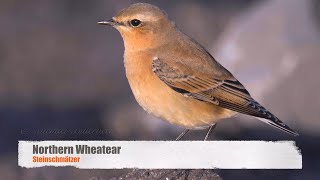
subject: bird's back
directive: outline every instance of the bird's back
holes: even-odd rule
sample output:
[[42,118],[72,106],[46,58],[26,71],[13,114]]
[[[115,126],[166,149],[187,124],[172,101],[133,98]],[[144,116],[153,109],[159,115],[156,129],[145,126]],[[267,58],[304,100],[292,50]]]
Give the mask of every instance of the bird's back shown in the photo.
[[181,34],[179,39],[174,39],[164,47],[159,49],[157,59],[153,60],[154,71],[162,81],[174,90],[190,98],[190,97],[200,101],[209,102],[224,108],[237,112],[261,118],[260,120],[293,135],[297,135],[297,133],[295,132],[281,121],[274,115],[252,98],[250,94],[242,84],[225,68],[219,63],[198,43],[182,33]]

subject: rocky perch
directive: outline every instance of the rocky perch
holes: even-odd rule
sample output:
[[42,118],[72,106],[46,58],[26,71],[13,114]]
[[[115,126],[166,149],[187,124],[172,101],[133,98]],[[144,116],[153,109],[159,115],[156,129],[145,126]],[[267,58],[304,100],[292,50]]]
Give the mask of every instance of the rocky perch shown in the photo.
[[174,180],[178,179],[179,180],[193,180],[197,179],[202,180],[222,180],[222,178],[214,171],[216,170],[140,170],[136,169],[132,171],[117,178],[113,178],[113,180],[119,179],[124,180],[128,179],[132,180],[151,179],[159,179]]

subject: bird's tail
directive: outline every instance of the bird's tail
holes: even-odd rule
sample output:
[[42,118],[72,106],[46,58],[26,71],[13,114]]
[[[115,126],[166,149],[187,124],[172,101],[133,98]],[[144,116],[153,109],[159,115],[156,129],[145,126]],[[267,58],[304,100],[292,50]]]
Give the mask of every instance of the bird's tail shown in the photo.
[[272,119],[266,119],[258,117],[256,118],[263,122],[268,124],[285,132],[294,136],[299,136],[299,134],[295,131],[290,128],[290,127],[285,124],[280,120],[276,117],[274,115]]

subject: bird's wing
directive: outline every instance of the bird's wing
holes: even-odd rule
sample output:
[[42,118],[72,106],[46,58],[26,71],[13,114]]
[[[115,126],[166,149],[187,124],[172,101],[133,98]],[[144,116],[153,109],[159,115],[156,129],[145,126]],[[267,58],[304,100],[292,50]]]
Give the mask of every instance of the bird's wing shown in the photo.
[[219,70],[227,72],[222,75],[218,75],[213,73],[203,72],[194,72],[193,68],[188,66],[183,63],[175,62],[169,64],[170,61],[162,60],[159,58],[154,58],[152,65],[152,70],[159,78],[161,80],[171,88],[185,96],[193,98],[202,101],[212,103],[221,107],[252,116],[263,118],[264,120],[260,119],[260,120],[293,135],[298,135],[286,125],[252,98],[249,93],[241,83],[229,73],[226,69],[221,66]]

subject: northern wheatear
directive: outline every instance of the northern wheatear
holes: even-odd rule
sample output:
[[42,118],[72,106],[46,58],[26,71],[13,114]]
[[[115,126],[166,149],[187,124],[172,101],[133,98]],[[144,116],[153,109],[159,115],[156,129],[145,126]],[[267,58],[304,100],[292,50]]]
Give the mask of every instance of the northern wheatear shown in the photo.
[[198,43],[177,29],[174,23],[169,20],[165,12],[161,10],[156,6],[144,3],[136,3],[121,11],[109,21],[97,22],[100,24],[113,26],[119,31],[124,41],[125,50],[124,55],[124,62],[127,76],[130,86],[137,101],[146,111],[156,116],[169,122],[186,128],[177,139],[181,138],[191,129],[209,128],[205,140],[206,140],[218,121],[240,113],[251,115],[257,117],[262,121],[293,135],[299,135],[291,129],[251,97],[249,93],[241,83],[226,69],[220,64]]

